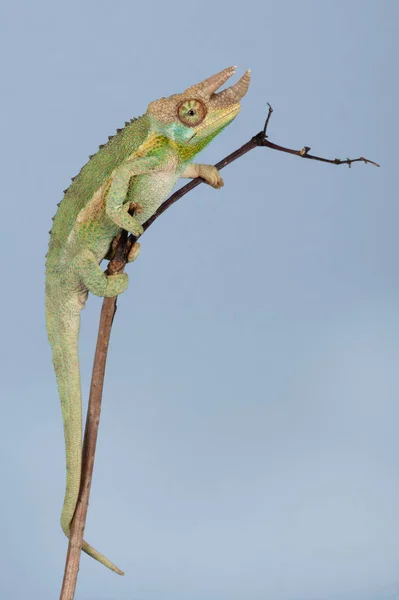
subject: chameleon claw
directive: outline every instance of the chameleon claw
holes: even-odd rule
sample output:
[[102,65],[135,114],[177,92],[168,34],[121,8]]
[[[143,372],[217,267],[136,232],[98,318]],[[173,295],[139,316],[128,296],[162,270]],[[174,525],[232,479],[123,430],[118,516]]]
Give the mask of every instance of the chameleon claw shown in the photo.
[[133,210],[135,214],[139,214],[142,213],[143,208],[142,205],[141,205],[134,201],[132,201],[129,206],[129,212],[133,212]]

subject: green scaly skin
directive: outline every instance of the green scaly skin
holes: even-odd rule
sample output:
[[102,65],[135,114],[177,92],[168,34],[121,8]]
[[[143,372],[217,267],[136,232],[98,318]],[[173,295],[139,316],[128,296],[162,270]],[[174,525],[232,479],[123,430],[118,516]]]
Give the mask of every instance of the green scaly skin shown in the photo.
[[[215,188],[221,187],[223,182],[217,170],[212,166],[192,163],[194,156],[201,150],[235,118],[240,109],[240,101],[247,91],[250,80],[249,70],[234,86],[220,92],[216,92],[235,71],[235,67],[230,67],[179,94],[152,102],[143,116],[128,123],[86,163],[67,190],[54,218],[46,264],[46,319],[48,336],[51,346],[63,417],[66,454],[66,488],[61,520],[62,529],[68,538],[78,496],[81,473],[82,437],[82,409],[78,346],[80,314],[89,292],[102,297],[116,297],[128,287],[128,274],[105,275],[99,265],[103,259],[112,255],[112,241],[122,228],[138,237],[143,233],[142,225],[157,209],[166,198],[180,177],[201,177]],[[118,574],[124,574],[114,564],[84,541],[81,549]],[[139,251],[139,245],[135,244],[128,257],[129,261],[135,260]],[[136,208],[135,216],[129,215],[128,210],[132,202]]]

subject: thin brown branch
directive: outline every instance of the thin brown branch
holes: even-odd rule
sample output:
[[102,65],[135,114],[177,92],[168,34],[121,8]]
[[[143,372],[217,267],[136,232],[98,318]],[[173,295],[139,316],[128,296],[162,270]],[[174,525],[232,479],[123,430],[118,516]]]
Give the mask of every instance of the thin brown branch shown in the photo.
[[329,159],[309,154],[311,147],[305,146],[300,150],[291,149],[272,143],[263,137],[263,132],[261,132],[252,138],[256,145],[270,148],[279,151],[295,155],[304,158],[323,162],[336,165],[348,164],[349,168],[353,162],[363,162],[367,164],[369,163],[377,167],[381,166],[377,163],[364,157],[361,157],[353,159],[348,158],[346,159]]
[[346,164],[350,167],[352,163],[359,162],[370,163],[377,167],[381,166],[372,160],[361,157],[354,159],[337,159],[339,158],[332,159],[328,159],[321,157],[308,154],[311,148],[309,146],[305,146],[300,150],[291,149],[278,145],[268,141],[266,133],[273,109],[268,102],[268,112],[263,130],[254,136],[251,141],[252,141],[258,146],[268,147],[275,150],[295,155],[300,157],[319,161],[337,165]]
[[[97,342],[93,367],[88,410],[83,448],[83,462],[80,493],[77,506],[72,524],[63,584],[60,600],[73,600],[79,566],[81,548],[89,500],[101,407],[102,394],[108,348],[113,320],[116,310],[116,298],[104,298],[101,312]],[[300,150],[291,149],[273,143],[268,140],[266,133],[273,110],[269,103],[269,109],[263,130],[254,136],[247,142],[215,165],[220,170],[256,147],[266,147],[308,159],[315,160],[337,165],[358,162],[370,163],[379,167],[377,163],[363,157],[352,159],[328,159],[308,154],[311,147],[305,146]],[[129,249],[136,239],[132,236],[123,231],[117,240],[115,255],[108,265],[107,273],[112,274],[123,271]],[[160,215],[179,199],[204,181],[200,178],[196,178],[170,196],[159,208],[152,217],[144,223],[143,227],[146,231]]]
[[267,129],[271,116],[272,112],[273,114],[273,109],[269,102],[268,104],[267,102],[269,108],[268,110],[268,114],[266,118],[263,130],[263,137],[267,137],[266,133]]
[[[102,394],[107,356],[111,330],[116,308],[116,298],[104,298],[100,318],[92,375],[83,447],[81,485],[77,505],[72,523],[60,600],[73,600],[75,592],[78,573],[91,487],[99,423],[100,419]],[[114,274],[118,272],[123,272],[130,243],[127,239],[127,233],[123,230],[119,237],[114,257],[110,262],[107,270],[108,274]]]

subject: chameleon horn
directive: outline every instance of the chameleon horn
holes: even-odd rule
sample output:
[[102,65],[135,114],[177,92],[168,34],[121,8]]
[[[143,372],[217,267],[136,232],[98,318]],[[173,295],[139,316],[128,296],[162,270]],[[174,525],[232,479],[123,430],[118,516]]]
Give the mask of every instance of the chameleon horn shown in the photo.
[[227,103],[238,102],[244,97],[247,92],[249,86],[250,80],[250,76],[251,72],[249,69],[240,79],[237,83],[230,87],[216,94],[217,99],[219,104]]
[[185,91],[187,92],[200,93],[208,98],[218,89],[234,74],[237,67],[233,66],[227,68],[203,81],[197,84],[192,86]]

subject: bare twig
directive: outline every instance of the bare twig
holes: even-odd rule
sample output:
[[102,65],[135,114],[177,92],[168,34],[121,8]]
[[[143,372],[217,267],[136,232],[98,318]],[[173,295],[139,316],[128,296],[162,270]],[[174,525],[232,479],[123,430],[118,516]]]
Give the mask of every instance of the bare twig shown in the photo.
[[[72,523],[60,600],[73,600],[75,591],[79,566],[90,493],[101,408],[103,386],[110,334],[116,309],[116,298],[104,298],[100,318],[97,342],[94,359],[83,447],[82,466],[82,475],[79,495],[77,505]],[[130,243],[127,238],[127,231],[121,231],[114,256],[110,262],[107,270],[108,274],[123,272]]]
[[[116,310],[116,298],[104,298],[100,319],[96,350],[94,360],[86,425],[83,448],[83,461],[81,483],[79,498],[72,525],[64,576],[64,580],[60,600],[73,600],[79,566],[80,554],[89,500],[101,406],[103,385],[108,347],[113,320]],[[308,154],[311,147],[305,146],[300,150],[290,149],[268,141],[266,133],[273,110],[269,103],[268,113],[263,129],[242,146],[216,164],[216,168],[220,170],[256,147],[266,147],[308,159],[315,160],[337,165],[346,164],[350,167],[352,163],[359,162],[370,163],[378,167],[377,163],[363,157],[352,159],[328,159]],[[136,238],[123,231],[118,238],[115,255],[108,265],[107,274],[122,272],[125,266],[128,252]],[[170,196],[159,208],[152,217],[144,223],[143,227],[146,231],[160,215],[179,199],[204,181],[200,178],[196,178]]]
[[377,167],[381,166],[372,160],[361,157],[353,159],[348,158],[346,159],[329,159],[309,154],[311,147],[305,146],[300,150],[289,149],[271,142],[266,139],[263,135],[263,131],[252,138],[254,145],[266,147],[279,151],[299,156],[306,159],[315,160],[336,165],[348,164],[349,168],[353,162],[363,162],[367,164],[369,163]]
[[254,136],[251,141],[257,146],[268,147],[275,150],[296,155],[305,158],[337,165],[346,164],[350,167],[352,163],[359,162],[370,163],[377,167],[381,166],[377,163],[363,157],[352,159],[348,158],[344,160],[336,158],[334,159],[328,159],[308,154],[311,148],[309,146],[305,146],[300,150],[293,150],[273,143],[268,141],[266,133],[267,129],[273,109],[269,103],[268,104],[269,108],[268,113],[263,130]]
[[266,134],[267,129],[272,112],[273,114],[273,109],[269,102],[268,104],[267,102],[269,108],[267,117],[266,118],[263,130],[263,136],[264,138],[268,137]]

